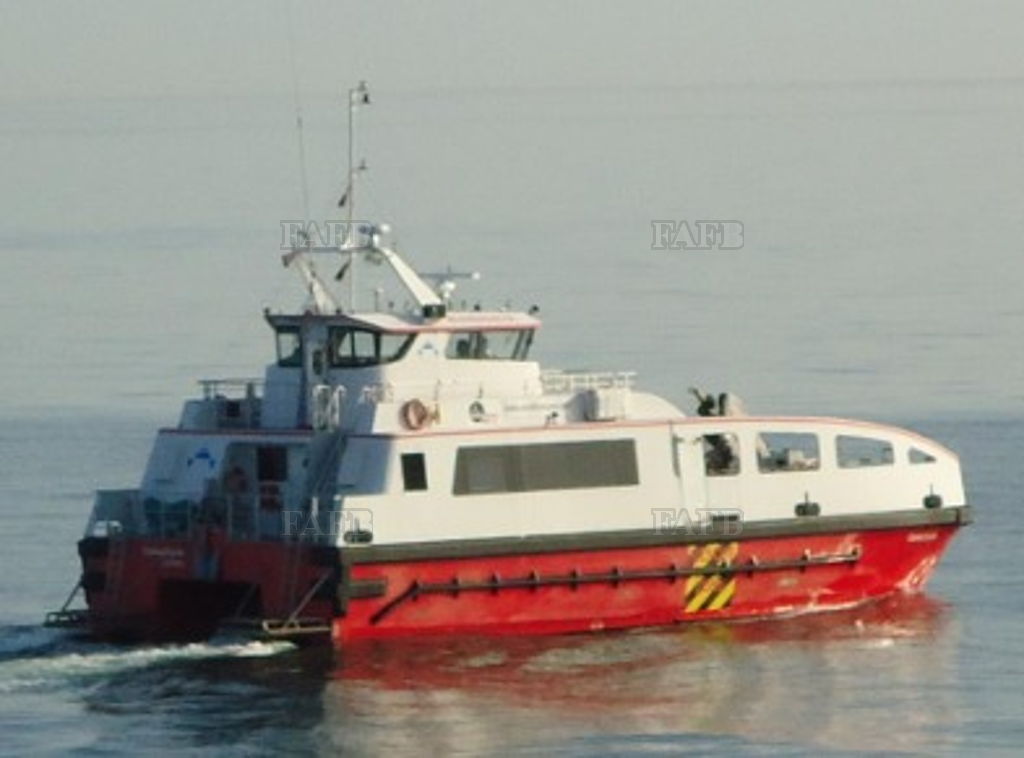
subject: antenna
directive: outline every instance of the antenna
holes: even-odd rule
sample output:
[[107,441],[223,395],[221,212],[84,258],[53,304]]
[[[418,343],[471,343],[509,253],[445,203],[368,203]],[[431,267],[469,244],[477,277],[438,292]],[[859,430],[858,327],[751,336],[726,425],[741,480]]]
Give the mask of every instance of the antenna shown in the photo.
[[304,137],[304,126],[297,71],[294,32],[292,22],[291,4],[288,6],[287,21],[290,71],[295,108],[303,217],[303,227],[301,234],[302,245],[281,257],[285,268],[295,264],[305,283],[313,310],[319,313],[331,313],[340,310],[336,301],[324,283],[319,277],[311,261],[306,254],[312,249],[307,226],[311,221],[310,215],[308,181]]
[[364,160],[360,160],[358,167],[355,162],[356,141],[355,136],[355,116],[359,106],[370,104],[369,90],[365,81],[360,81],[357,87],[348,90],[348,171],[346,187],[338,205],[346,208],[346,240],[345,247],[350,249],[347,265],[347,273],[349,280],[349,310],[355,312],[355,273],[353,265],[356,245],[353,223],[355,200],[355,187],[358,174],[368,169]]
[[[304,130],[303,113],[299,91],[295,47],[295,41],[292,21],[291,4],[289,4],[287,16],[287,24],[289,47],[289,59],[296,118],[302,205],[304,225],[311,221],[310,214],[308,181],[305,148],[304,143]],[[307,244],[309,245],[308,232],[305,227],[301,233]]]
[[418,272],[419,277],[431,283],[444,304],[448,306],[457,286],[457,280],[469,280],[476,281],[482,279],[479,271],[455,272],[449,264],[443,272]]

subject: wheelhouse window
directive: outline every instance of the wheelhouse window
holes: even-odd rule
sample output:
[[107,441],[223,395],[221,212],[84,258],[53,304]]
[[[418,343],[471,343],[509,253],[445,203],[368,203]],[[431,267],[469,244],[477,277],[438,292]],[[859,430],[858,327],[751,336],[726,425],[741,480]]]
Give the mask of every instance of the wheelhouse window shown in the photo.
[[894,463],[893,445],[887,440],[856,436],[840,435],[836,439],[836,447],[837,463],[840,468],[852,468],[890,465]]
[[300,329],[296,327],[279,327],[276,331],[277,363],[279,367],[289,368],[302,367],[302,342]]
[[404,355],[415,335],[384,333],[367,329],[344,327],[332,327],[329,331],[328,355],[331,367],[340,368],[363,367],[396,361]]
[[457,332],[451,334],[446,351],[446,358],[458,360],[525,360],[533,340],[533,330],[493,330],[485,331]]
[[757,449],[759,470],[764,473],[802,471],[816,470],[820,468],[820,454],[818,437],[811,433],[777,432],[759,434],[757,440]]
[[638,485],[638,470],[634,440],[626,439],[518,445],[462,447],[457,450],[453,494],[460,495],[624,486]]

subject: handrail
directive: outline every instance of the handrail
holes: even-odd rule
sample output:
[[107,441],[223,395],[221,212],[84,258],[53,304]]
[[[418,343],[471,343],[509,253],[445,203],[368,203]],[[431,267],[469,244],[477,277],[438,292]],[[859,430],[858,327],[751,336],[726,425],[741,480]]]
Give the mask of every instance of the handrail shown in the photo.
[[626,371],[578,371],[548,370],[541,372],[540,376],[543,389],[546,394],[572,393],[580,390],[597,389],[630,389],[635,383],[636,372]]
[[264,379],[256,377],[251,378],[239,377],[230,377],[226,378],[209,378],[201,379],[197,382],[202,389],[203,398],[209,400],[220,396],[224,396],[223,391],[241,391],[245,397],[257,397],[264,384]]
[[[452,378],[428,382],[393,382],[369,384],[362,387],[360,394],[360,403],[377,403],[393,401],[400,391],[402,395],[418,395],[438,400],[448,393],[467,392],[481,394],[486,392],[491,380],[475,377],[463,380]],[[544,394],[565,394],[590,389],[630,389],[635,385],[636,372],[626,371],[581,371],[547,370],[540,373],[540,391]],[[525,385],[524,394],[531,394]]]
[[213,526],[225,529],[230,540],[276,540],[285,538],[289,504],[298,502],[298,486],[281,483],[278,496],[283,506],[279,511],[280,523],[264,536],[261,521],[261,494],[258,490],[241,493],[226,493],[215,489],[201,497],[189,492],[142,493],[138,490],[99,490],[85,530],[85,537],[138,536],[157,538],[185,538],[195,534],[197,529]]
[[660,580],[674,581],[686,577],[715,575],[729,577],[739,574],[749,574],[797,569],[801,571],[811,567],[853,564],[861,560],[861,550],[856,547],[847,552],[815,555],[806,550],[799,558],[763,561],[752,556],[742,563],[715,563],[703,566],[678,566],[674,564],[664,568],[633,570],[624,570],[617,566],[607,572],[585,573],[576,569],[566,574],[543,575],[535,570],[524,576],[504,578],[495,573],[488,579],[461,581],[456,577],[447,582],[422,582],[415,580],[403,591],[379,608],[370,618],[370,623],[376,625],[400,606],[423,595],[444,594],[455,596],[463,592],[497,592],[501,590],[568,586],[575,589],[582,585],[609,584],[616,587],[625,582]]

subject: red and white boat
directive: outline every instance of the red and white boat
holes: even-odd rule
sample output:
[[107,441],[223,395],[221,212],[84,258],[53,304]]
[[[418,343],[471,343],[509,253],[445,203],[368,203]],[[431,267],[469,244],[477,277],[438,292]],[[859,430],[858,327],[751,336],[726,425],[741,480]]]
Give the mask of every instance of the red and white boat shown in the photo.
[[[82,625],[103,638],[199,640],[230,624],[281,638],[350,640],[416,635],[557,633],[787,615],[844,608],[923,587],[955,531],[970,520],[957,456],[931,439],[894,427],[835,418],[744,416],[734,396],[701,397],[700,415],[689,416],[664,398],[635,389],[632,374],[544,371],[528,354],[540,325],[536,312],[457,310],[451,304],[452,279],[441,276],[431,287],[392,247],[386,227],[350,224],[343,245],[317,248],[305,237],[284,259],[303,274],[311,302],[297,313],[264,313],[278,351],[261,380],[204,380],[201,398],[187,400],[177,426],[159,431],[139,488],[99,492],[80,550],[85,610],[62,609],[47,617],[52,625]],[[312,263],[331,255],[346,261],[350,283],[365,260],[387,265],[408,292],[413,306],[401,313],[344,309]],[[360,170],[350,166],[348,199]]]

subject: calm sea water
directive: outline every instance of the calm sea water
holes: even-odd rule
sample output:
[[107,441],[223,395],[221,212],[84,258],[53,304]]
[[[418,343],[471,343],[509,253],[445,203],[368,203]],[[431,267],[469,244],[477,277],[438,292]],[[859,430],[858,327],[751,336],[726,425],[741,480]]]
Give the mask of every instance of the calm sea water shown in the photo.
[[[258,374],[271,348],[259,308],[298,304],[299,285],[278,262],[279,219],[299,217],[291,107],[285,100],[20,103],[3,110],[0,335],[5,354],[0,376],[0,753],[126,754],[153,751],[242,755],[281,752],[712,754],[1011,753],[1024,741],[1023,587],[1014,562],[1020,546],[1024,401],[1021,145],[1022,84],[925,85],[799,86],[770,89],[417,93],[380,93],[363,140],[371,167],[367,214],[392,221],[418,266],[475,267],[485,278],[462,291],[472,301],[540,305],[546,322],[538,353],[550,365],[638,369],[642,384],[685,405],[688,385],[737,390],[754,411],[858,415],[901,423],[938,438],[961,453],[978,521],[957,538],[925,596],[842,614],[778,622],[535,639],[389,643],[335,653],[229,639],[194,646],[120,648],[85,642],[38,626],[44,612],[60,605],[78,572],[74,546],[96,487],[130,486],[139,478],[155,426],[171,422],[199,376]],[[733,254],[651,251],[651,219],[736,219],[744,222],[746,246]],[[307,107],[315,217],[329,217],[340,171],[341,115],[326,101]]]

